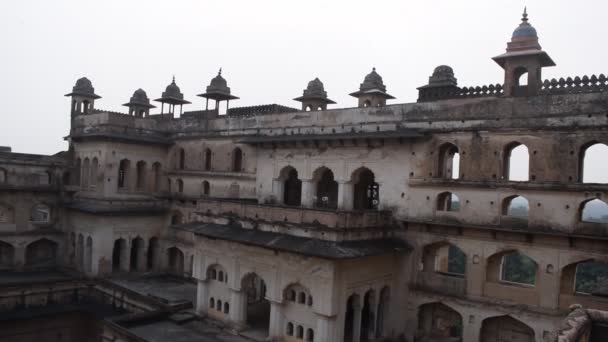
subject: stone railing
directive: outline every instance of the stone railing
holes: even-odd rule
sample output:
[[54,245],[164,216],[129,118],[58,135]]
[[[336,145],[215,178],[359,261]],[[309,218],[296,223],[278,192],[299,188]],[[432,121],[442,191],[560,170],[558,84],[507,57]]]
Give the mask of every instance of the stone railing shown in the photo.
[[603,73],[598,76],[594,75],[590,77],[586,76],[580,77],[578,76],[573,78],[569,77],[565,78],[546,80],[543,83],[541,90],[541,94],[568,94],[579,93],[602,92],[608,89],[608,79]]
[[466,278],[433,272],[424,271],[418,273],[418,279],[417,277],[416,287],[422,290],[425,290],[433,292],[438,292],[454,296],[466,296]]
[[237,107],[228,109],[228,116],[249,116],[267,114],[272,114],[285,113],[296,112],[300,110],[293,108],[280,105],[276,104],[269,104],[267,105],[262,105],[243,107]]
[[198,209],[202,214],[221,215],[233,215],[241,218],[259,221],[276,222],[284,222],[298,224],[318,225],[338,229],[355,228],[378,227],[383,227],[391,225],[391,211],[345,211],[313,209],[298,207],[288,207],[265,205],[232,201],[204,200],[199,200],[198,205]]
[[491,85],[486,86],[468,87],[424,87],[419,88],[419,95],[418,102],[434,101],[438,100],[449,99],[474,98],[479,97],[492,97],[501,96],[503,93],[503,86],[500,84]]

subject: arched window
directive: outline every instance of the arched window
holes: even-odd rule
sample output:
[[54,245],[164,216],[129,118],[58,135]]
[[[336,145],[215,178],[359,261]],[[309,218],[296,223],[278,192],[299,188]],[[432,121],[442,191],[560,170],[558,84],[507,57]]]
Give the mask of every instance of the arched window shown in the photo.
[[177,181],[178,192],[181,193],[183,193],[184,189],[184,185],[183,180],[179,179]]
[[44,238],[31,243],[26,247],[25,255],[26,259],[26,267],[31,268],[38,268],[55,266],[57,254],[58,244],[55,242]]
[[298,295],[298,303],[303,304],[307,303],[306,302],[306,293],[304,292],[300,292]]
[[505,253],[502,257],[500,272],[500,280],[502,281],[530,285],[535,285],[535,278],[537,270],[537,265],[531,258],[519,252],[515,251],[513,252]]
[[444,192],[439,194],[437,198],[437,211],[446,211],[455,212],[459,211],[460,207],[460,200],[458,196],[450,192]]
[[179,149],[178,163],[178,167],[180,170],[184,170],[185,168],[185,150],[182,148]]
[[119,164],[118,175],[118,189],[124,189],[128,188],[129,176],[130,161],[126,159],[122,159]]
[[283,199],[285,205],[294,206],[299,206],[301,203],[301,197],[302,183],[298,176],[297,170],[292,167],[286,167],[281,173],[281,178],[284,179],[284,190]]
[[11,269],[15,266],[13,264],[14,262],[14,248],[11,244],[1,241],[0,242],[0,269]]
[[308,327],[306,335],[306,340],[307,342],[311,342],[314,341],[314,331]]
[[313,299],[311,295],[309,295],[307,300],[307,304],[308,306],[312,306],[313,304]]
[[608,278],[608,264],[603,262],[589,261],[583,262],[576,265],[576,269],[574,285],[574,291],[577,293],[593,295],[597,293]]
[[461,249],[454,245],[446,242],[441,242],[428,245],[423,248],[422,259],[422,268],[423,272],[435,272],[450,276],[462,277],[465,275],[466,267],[466,255]]
[[229,314],[229,304],[230,303],[226,302],[224,304],[224,314]]
[[243,160],[242,159],[243,157],[241,149],[237,147],[233,150],[232,157],[232,171],[235,172],[241,172],[242,170],[242,164]]
[[608,156],[608,147],[606,144],[598,143],[592,143],[583,146],[580,153],[579,168],[579,181],[583,183],[608,183],[608,165],[604,162]]
[[460,157],[458,148],[454,145],[450,143],[446,143],[441,146],[439,152],[439,162],[438,177],[448,179],[459,179],[459,173]]
[[94,157],[92,160],[91,164],[90,173],[90,185],[92,188],[96,188],[97,184],[97,179],[98,167],[99,165],[97,157]]
[[157,162],[156,161],[153,165],[153,192],[158,192],[160,191],[162,172],[161,173],[162,168],[161,163]]
[[85,158],[83,163],[82,170],[82,186],[83,188],[87,188],[89,186],[90,168],[90,162],[89,158]]
[[433,337],[448,341],[461,341],[463,330],[463,322],[461,314],[447,305],[438,302],[421,305],[418,309],[418,321],[419,331],[426,337]]
[[366,100],[363,102],[363,106],[364,108],[371,107],[371,102],[370,100]]
[[211,171],[212,169],[212,153],[210,149],[208,148],[206,149],[205,150],[205,159],[204,170],[207,171]]
[[521,196],[511,196],[506,198],[503,202],[502,211],[502,216],[508,216],[518,218],[528,218],[529,212],[529,202],[525,197]]
[[209,303],[210,308],[215,308],[215,299],[212,297],[211,296]]
[[512,92],[513,96],[526,96],[528,93],[529,74],[527,68],[521,66],[514,69],[513,74],[513,87]]
[[225,281],[224,280],[224,275],[223,271],[219,271],[218,274],[218,278],[217,280],[221,282]]
[[216,309],[221,312],[222,310],[222,301],[218,299],[217,302],[217,304]]
[[291,301],[295,302],[296,298],[296,291],[292,289],[292,290],[287,291],[288,295],[286,299],[289,301]]
[[580,214],[580,219],[582,222],[601,223],[608,223],[608,204],[600,199],[593,199],[585,202],[581,205]]
[[287,330],[286,332],[287,336],[293,336],[294,332],[294,327],[293,323],[289,322],[287,325]]
[[216,280],[217,278],[217,272],[215,268],[211,268],[209,274],[209,278],[213,280]]
[[374,173],[370,170],[364,167],[355,171],[351,177],[354,184],[354,210],[373,210],[378,209],[379,203],[379,184],[376,182]]
[[209,196],[210,192],[210,183],[207,181],[203,181],[202,184],[202,192],[204,196]]
[[312,110],[312,106],[311,105],[307,105],[305,109],[306,112],[307,110],[307,112]]
[[296,337],[300,339],[304,338],[303,337],[303,332],[304,330],[302,326],[298,325],[296,331]]
[[324,208],[337,209],[338,183],[335,181],[333,172],[329,169],[325,167],[323,167],[316,170],[313,174],[313,180],[316,184],[316,192],[314,204],[317,207]]
[[30,215],[30,221],[36,223],[49,223],[51,220],[51,209],[48,205],[42,204],[36,204],[32,209]]
[[528,149],[525,145],[515,142],[510,144],[505,148],[503,166],[503,179],[511,181],[529,181],[529,156]]
[[141,190],[145,190],[146,180],[146,162],[142,161],[138,161],[136,165],[137,180],[136,181],[136,188],[141,191]]

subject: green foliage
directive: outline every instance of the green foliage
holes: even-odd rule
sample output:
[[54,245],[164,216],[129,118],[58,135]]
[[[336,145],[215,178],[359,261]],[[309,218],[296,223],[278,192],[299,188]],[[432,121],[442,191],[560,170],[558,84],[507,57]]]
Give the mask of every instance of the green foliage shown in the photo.
[[502,280],[511,282],[534,285],[535,281],[536,270],[537,266],[533,260],[525,255],[517,252],[506,254],[503,258],[502,267]]
[[581,293],[585,293],[590,294],[594,293],[597,289],[599,283],[608,278],[608,264],[599,262],[585,262],[578,265],[576,269],[575,284],[575,291]]

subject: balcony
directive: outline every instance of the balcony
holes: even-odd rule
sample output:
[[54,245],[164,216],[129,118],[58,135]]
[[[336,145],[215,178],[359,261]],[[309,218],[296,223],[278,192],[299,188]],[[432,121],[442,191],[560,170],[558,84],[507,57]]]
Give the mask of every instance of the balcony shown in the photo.
[[417,280],[416,287],[422,290],[433,292],[443,293],[448,295],[461,297],[466,295],[466,277],[450,275],[437,272],[419,272]]
[[392,223],[390,211],[341,211],[322,209],[316,209],[297,207],[290,207],[266,205],[236,201],[209,200],[203,199],[198,201],[198,209],[201,213],[215,215],[234,215],[240,218],[271,222],[286,222],[294,224],[304,224],[322,226],[335,229],[346,229],[390,226]]

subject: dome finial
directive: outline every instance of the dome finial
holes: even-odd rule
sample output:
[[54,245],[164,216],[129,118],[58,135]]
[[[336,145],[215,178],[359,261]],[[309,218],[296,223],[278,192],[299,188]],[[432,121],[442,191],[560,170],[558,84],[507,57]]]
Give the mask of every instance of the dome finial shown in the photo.
[[175,84],[175,75],[173,75],[172,79],[172,83]]
[[522,15],[522,20],[523,22],[527,22],[528,21],[527,6],[525,6],[524,9],[524,11]]
[[222,71],[222,67],[220,67],[219,70],[218,75],[221,75]]

